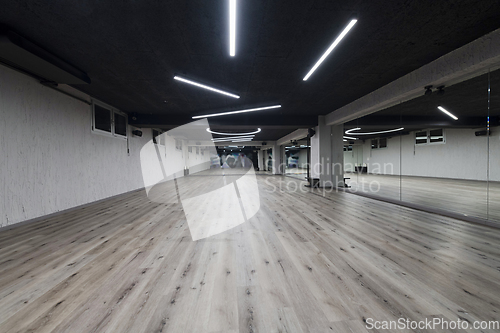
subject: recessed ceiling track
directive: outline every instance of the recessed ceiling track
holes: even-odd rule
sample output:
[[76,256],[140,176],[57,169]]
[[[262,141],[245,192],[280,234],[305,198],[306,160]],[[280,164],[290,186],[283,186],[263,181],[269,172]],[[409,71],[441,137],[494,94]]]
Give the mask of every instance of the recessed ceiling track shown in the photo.
[[4,26],[0,26],[0,61],[12,67],[47,81],[64,84],[90,84],[91,80],[86,73],[23,37]]

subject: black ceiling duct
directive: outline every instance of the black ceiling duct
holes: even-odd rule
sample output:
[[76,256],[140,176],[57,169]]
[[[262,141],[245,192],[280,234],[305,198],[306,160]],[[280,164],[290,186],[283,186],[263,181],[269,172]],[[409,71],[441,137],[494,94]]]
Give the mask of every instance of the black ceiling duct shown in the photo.
[[91,80],[86,73],[77,68],[14,32],[4,25],[0,25],[0,61],[11,67],[35,76],[46,81],[65,84],[90,84]]

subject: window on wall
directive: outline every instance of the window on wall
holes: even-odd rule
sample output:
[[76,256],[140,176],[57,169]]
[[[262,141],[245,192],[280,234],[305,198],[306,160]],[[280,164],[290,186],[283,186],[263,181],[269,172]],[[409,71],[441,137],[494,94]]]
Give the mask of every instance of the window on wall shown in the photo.
[[113,116],[114,118],[114,133],[115,135],[124,136],[126,137],[127,133],[127,120],[125,115],[114,112]]
[[348,146],[344,146],[344,151],[352,151],[352,146],[350,145]]
[[127,138],[127,115],[117,110],[103,104],[94,101],[92,105],[92,130],[97,133],[106,134],[117,137]]
[[371,149],[376,149],[387,148],[387,138],[379,138],[377,139],[372,139],[371,142]]
[[379,141],[379,148],[387,148],[387,138],[380,138]]
[[418,145],[437,144],[441,144],[445,143],[445,136],[444,129],[429,129],[431,130],[420,131],[416,132],[415,137],[415,144]]
[[192,153],[192,146],[189,146],[188,148],[188,152],[191,153]]
[[111,133],[112,117],[111,110],[96,104],[94,104],[93,107],[93,129],[96,130]]

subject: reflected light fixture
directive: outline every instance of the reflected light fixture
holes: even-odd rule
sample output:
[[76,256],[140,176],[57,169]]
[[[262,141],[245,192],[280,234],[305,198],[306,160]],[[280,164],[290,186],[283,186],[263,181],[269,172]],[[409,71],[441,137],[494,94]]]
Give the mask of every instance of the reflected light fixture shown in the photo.
[[218,89],[199,83],[177,76],[174,76],[174,79],[179,81],[193,85],[204,89],[219,93],[225,95],[235,98],[239,99],[240,97],[241,96],[237,95],[224,91]]
[[208,117],[221,116],[233,114],[243,113],[250,112],[265,110],[270,109],[281,108],[281,105],[276,105],[272,106],[269,106],[256,108],[240,110],[226,112],[213,114],[203,115],[197,116],[193,116],[192,119],[206,118]]
[[230,39],[230,50],[229,52],[231,57],[234,57],[235,55],[236,32],[236,0],[229,0],[229,17]]
[[444,108],[440,106],[436,107],[441,111],[449,116],[455,120],[458,120],[458,118],[454,115],[448,111]]
[[362,128],[358,128],[350,129],[345,131],[345,134],[358,135],[370,135],[387,133],[400,131],[405,129],[403,127],[399,128],[390,130],[374,132],[362,132],[364,133],[359,132],[353,133],[352,131],[362,130],[360,129]]
[[352,19],[350,22],[342,32],[335,40],[321,57],[311,69],[303,79],[303,81],[307,81],[308,79],[321,64],[326,58],[340,42],[347,34],[356,23],[358,19]]
[[212,131],[211,132],[210,128],[207,128],[206,131],[213,134],[223,135],[236,136],[246,136],[259,133],[260,131],[261,133],[261,128],[258,128],[256,131],[247,133],[224,133]]

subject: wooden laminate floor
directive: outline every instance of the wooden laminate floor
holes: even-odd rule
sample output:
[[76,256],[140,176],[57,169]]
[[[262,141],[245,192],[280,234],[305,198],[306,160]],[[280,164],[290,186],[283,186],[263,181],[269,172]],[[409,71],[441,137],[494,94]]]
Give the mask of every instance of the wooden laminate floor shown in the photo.
[[[438,317],[450,320],[500,320],[500,230],[467,223],[345,193],[332,194],[327,198],[310,192],[290,177],[259,175],[260,211],[245,223],[213,237],[192,241],[182,205],[172,202],[176,192],[159,190],[154,203],[142,191],[123,195],[31,224],[0,232],[0,332],[340,332],[366,332],[364,320],[397,320],[401,317],[416,321]],[[240,175],[222,177],[209,171],[177,180],[177,187],[194,194],[215,188],[222,178],[228,183]]]

